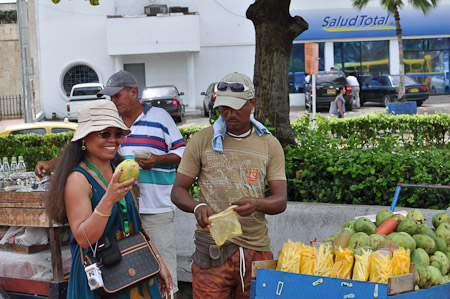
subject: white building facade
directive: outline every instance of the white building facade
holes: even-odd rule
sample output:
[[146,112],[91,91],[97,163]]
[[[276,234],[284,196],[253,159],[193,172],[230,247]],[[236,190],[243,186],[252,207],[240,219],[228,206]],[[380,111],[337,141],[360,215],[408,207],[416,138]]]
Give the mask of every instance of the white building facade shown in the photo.
[[[85,0],[63,0],[56,5],[50,0],[35,0],[35,11],[39,58],[39,86],[42,110],[46,118],[63,117],[67,114],[66,105],[71,86],[76,83],[95,82],[104,83],[110,75],[121,69],[131,71],[138,78],[140,90],[146,86],[172,84],[185,93],[184,100],[187,110],[202,109],[203,98],[200,94],[212,82],[216,81],[229,72],[238,71],[253,77],[255,46],[254,24],[244,16],[252,0],[221,0],[161,1],[157,3],[153,0],[100,0],[100,6],[92,6]],[[334,66],[349,73],[355,62],[360,64],[360,70],[368,65],[373,69],[373,61],[388,59],[387,72],[398,73],[398,48],[392,22],[394,18],[378,7],[379,1],[371,1],[366,9],[360,11],[353,8],[350,0],[343,1],[325,0],[313,2],[302,0],[291,0],[291,15],[301,15],[309,24],[309,28],[294,41],[291,64],[291,106],[304,106],[304,95],[294,76],[302,72],[303,44],[307,42],[318,42],[320,47],[320,65],[322,70]],[[439,8],[425,17],[420,10],[414,10],[407,6],[400,12],[405,38],[417,40],[437,39],[442,43],[438,51],[442,52],[440,65],[426,71],[445,76],[445,67],[448,73],[448,43],[450,32],[445,15],[450,13],[450,0],[440,0]],[[427,49],[417,49],[418,41],[411,44],[411,56],[425,56]],[[412,26],[421,23],[420,29]],[[435,27],[427,31],[421,29]],[[428,25],[422,25],[425,19]]]
[[140,91],[146,86],[172,84],[185,93],[184,102],[188,109],[201,108],[203,98],[200,94],[211,82],[216,81],[229,72],[238,71],[252,76],[253,72],[255,41],[253,23],[245,17],[245,11],[253,1],[241,0],[227,0],[163,1],[168,8],[182,8],[173,11],[188,11],[188,13],[159,14],[155,16],[145,16],[145,6],[154,5],[154,1],[101,0],[99,6],[91,6],[88,1],[82,0],[62,1],[56,5],[49,0],[35,0],[38,25],[40,84],[42,107],[46,118],[65,116],[68,94],[73,84],[91,81],[105,82],[111,74],[121,69],[129,70],[138,78]]

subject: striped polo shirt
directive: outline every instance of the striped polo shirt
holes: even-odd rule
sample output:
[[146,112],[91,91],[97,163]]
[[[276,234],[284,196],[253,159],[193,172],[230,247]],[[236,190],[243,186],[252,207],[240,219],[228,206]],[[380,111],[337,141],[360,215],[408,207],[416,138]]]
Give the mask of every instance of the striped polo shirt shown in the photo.
[[[186,145],[185,141],[171,116],[163,109],[144,104],[144,110],[134,123],[130,129],[132,132],[123,139],[119,152],[125,159],[134,159],[134,150],[144,150],[157,155],[163,155],[172,153],[182,157]],[[140,169],[139,177],[138,181],[140,189],[139,207],[140,213],[147,214],[156,214],[174,211],[175,207],[170,198],[171,191],[175,178],[177,165],[157,165],[149,170]]]

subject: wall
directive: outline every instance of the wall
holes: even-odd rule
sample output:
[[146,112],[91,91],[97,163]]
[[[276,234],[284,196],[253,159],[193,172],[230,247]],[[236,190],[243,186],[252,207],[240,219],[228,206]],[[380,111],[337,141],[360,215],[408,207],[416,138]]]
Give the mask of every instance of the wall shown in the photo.
[[46,118],[51,118],[53,112],[62,117],[66,116],[66,103],[68,99],[62,88],[62,77],[66,70],[72,66],[80,63],[88,65],[98,73],[100,82],[105,82],[110,75],[115,72],[114,63],[114,58],[106,54],[106,15],[114,15],[114,1],[102,1],[100,6],[91,6],[87,0],[62,1],[57,4],[47,0],[36,0],[36,17],[38,21],[39,38],[40,68],[41,77],[40,88],[43,103],[42,107],[45,112]]
[[[249,0],[226,0],[163,1],[169,6],[188,6],[190,12],[197,12],[200,17],[200,52],[107,56],[106,15],[136,16],[144,14],[144,6],[156,3],[146,0],[133,1],[132,5],[127,0],[101,1],[99,6],[91,6],[88,1],[81,0],[63,1],[55,5],[50,0],[37,0],[36,17],[39,23],[39,42],[40,64],[42,77],[40,87],[44,101],[43,108],[46,112],[46,117],[51,117],[53,111],[62,118],[65,114],[67,97],[62,90],[62,75],[69,67],[77,63],[90,65],[100,75],[100,81],[104,82],[122,63],[146,63],[146,85],[174,84],[185,93],[184,100],[189,103],[189,90],[197,108],[201,107],[203,98],[200,94],[211,82],[216,81],[229,72],[240,71],[252,77],[254,65],[255,45],[254,28],[252,22],[245,17],[246,10],[253,1]],[[193,55],[194,81],[189,76],[189,62],[188,55]],[[299,4],[295,0],[291,5],[291,9],[300,9]],[[303,103],[298,96],[294,103]],[[138,27],[129,30],[140,31]]]
[[[22,95],[23,93],[22,85],[21,66],[20,53],[19,32],[18,23],[12,24],[0,24],[0,95]],[[34,104],[33,109],[39,111],[40,107],[39,76],[39,62],[37,49],[36,28],[34,5],[34,0],[30,0],[27,4],[28,12],[28,19],[31,55],[33,64],[34,74],[33,78]],[[0,10],[12,10],[16,11],[16,3],[0,3]]]
[[[20,48],[19,43],[18,28],[17,24],[0,24],[0,91],[0,95],[15,95],[22,94],[20,62]],[[0,10],[5,10],[1,4],[0,6]]]
[[164,1],[169,6],[189,6],[189,11],[197,11],[200,16],[200,31],[201,48],[199,53],[194,53],[194,87],[189,86],[187,52],[180,53],[107,56],[106,15],[143,15],[144,6],[155,3],[147,1],[134,1],[132,6],[128,1],[121,0],[111,1],[101,1],[99,6],[91,6],[88,1],[80,0],[62,1],[56,5],[47,0],[36,0],[37,4],[36,14],[39,24],[40,39],[39,44],[40,53],[41,81],[40,87],[44,101],[43,108],[49,118],[54,111],[59,117],[65,115],[67,97],[62,90],[62,76],[69,67],[77,63],[83,63],[92,67],[100,75],[100,81],[104,82],[116,69],[116,61],[123,63],[145,63],[147,72],[146,79],[148,85],[173,84],[186,93],[184,101],[189,101],[188,89],[194,95],[197,107],[201,107],[202,99],[200,95],[212,80],[216,80],[228,72],[239,71],[252,75],[254,59],[254,31],[252,23],[245,18],[245,10],[252,1],[210,1],[200,0],[187,2],[181,1]]
[[[0,24],[0,95],[15,95],[22,94],[20,61],[20,49],[19,40],[18,23],[12,23],[10,24]],[[5,11],[16,11],[16,3],[0,3],[0,10]]]

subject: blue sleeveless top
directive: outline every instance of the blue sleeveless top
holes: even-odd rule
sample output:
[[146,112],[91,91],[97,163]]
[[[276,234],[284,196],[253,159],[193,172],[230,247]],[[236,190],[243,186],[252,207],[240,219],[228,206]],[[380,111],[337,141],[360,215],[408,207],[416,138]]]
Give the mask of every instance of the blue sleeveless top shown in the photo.
[[[83,254],[87,254],[87,250],[80,247],[73,237],[70,243],[70,247],[72,254],[72,261],[67,293],[67,298],[80,298],[84,299],[93,298],[101,298],[95,291],[91,291],[88,285],[86,274],[81,261],[81,254],[80,249],[85,250]],[[157,279],[156,275],[127,292],[123,292],[112,298],[128,299],[135,298],[150,298],[152,299],[161,298]],[[118,202],[113,207],[103,235],[107,234],[111,237],[119,239],[123,236],[123,218],[122,213],[118,207]],[[133,232],[141,230],[141,224],[137,208],[132,195],[129,191],[125,197],[129,222],[129,231],[131,235]],[[86,170],[78,165],[74,170],[82,173],[88,180],[92,189],[92,195],[91,199],[92,211],[97,206],[106,191]],[[96,245],[92,244],[93,248]]]

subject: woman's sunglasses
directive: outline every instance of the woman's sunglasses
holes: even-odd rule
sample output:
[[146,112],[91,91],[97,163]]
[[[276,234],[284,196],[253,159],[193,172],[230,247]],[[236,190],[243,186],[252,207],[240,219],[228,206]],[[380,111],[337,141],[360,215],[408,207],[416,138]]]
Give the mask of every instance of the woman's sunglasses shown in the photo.
[[111,135],[114,135],[114,138],[119,139],[123,138],[125,135],[126,134],[122,131],[111,132],[109,131],[104,131],[102,132],[98,132],[97,134],[100,138],[105,139],[107,139],[111,137]]
[[217,86],[217,89],[221,91],[226,91],[227,87],[230,87],[231,91],[236,92],[243,92],[250,89],[248,87],[240,83],[233,83],[223,82],[219,82]]

